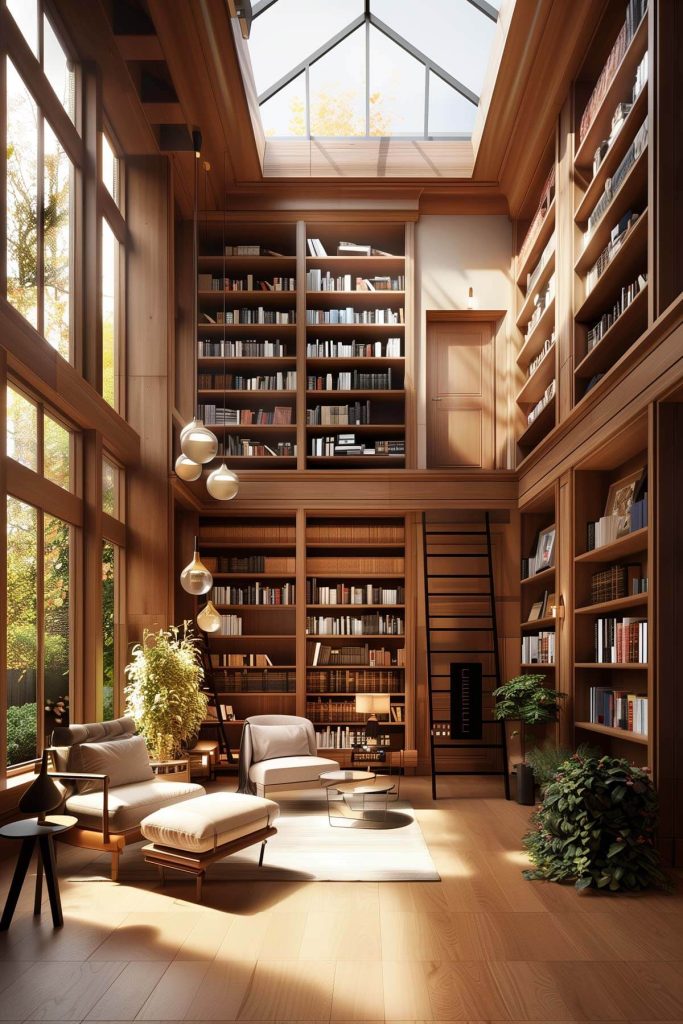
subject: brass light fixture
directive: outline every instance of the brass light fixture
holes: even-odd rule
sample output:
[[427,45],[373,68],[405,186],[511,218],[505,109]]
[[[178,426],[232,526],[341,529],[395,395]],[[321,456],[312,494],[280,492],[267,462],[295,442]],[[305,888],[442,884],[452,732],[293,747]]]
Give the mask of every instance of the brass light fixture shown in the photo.
[[213,585],[213,578],[211,573],[207,567],[202,563],[197,547],[197,539],[195,536],[194,545],[194,552],[192,561],[182,570],[180,577],[180,583],[184,590],[191,595],[198,596],[208,593],[211,589]]

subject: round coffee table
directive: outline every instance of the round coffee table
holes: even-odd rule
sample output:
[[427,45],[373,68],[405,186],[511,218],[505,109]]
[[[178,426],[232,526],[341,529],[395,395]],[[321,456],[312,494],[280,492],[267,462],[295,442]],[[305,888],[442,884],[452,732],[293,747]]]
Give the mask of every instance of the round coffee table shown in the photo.
[[320,777],[320,781],[332,784],[333,789],[337,788],[337,783],[350,783],[367,781],[375,778],[375,773],[369,770],[343,769],[321,773]]
[[0,828],[0,838],[22,842],[14,874],[0,923],[0,931],[7,930],[10,925],[27,872],[36,842],[38,843],[39,852],[37,866],[34,905],[34,915],[40,915],[42,900],[42,880],[44,868],[48,890],[54,927],[62,927],[63,919],[56,867],[53,837],[69,830],[77,824],[77,818],[69,815],[51,815],[46,818],[44,823],[39,823],[37,817],[12,822]]
[[[350,819],[360,822],[376,822],[377,818],[372,816],[375,808],[366,808],[366,798],[371,797],[384,796],[384,804],[382,821],[386,821],[390,793],[395,790],[395,780],[385,777],[377,777],[372,771],[341,770],[337,772],[324,773],[329,777],[334,775],[334,779],[326,779],[329,783],[326,788],[327,798],[328,824],[333,827],[341,827],[335,824],[334,818]],[[343,813],[339,815],[331,815],[330,791],[340,794]],[[359,813],[350,806],[349,802],[352,797],[361,797],[362,805]]]

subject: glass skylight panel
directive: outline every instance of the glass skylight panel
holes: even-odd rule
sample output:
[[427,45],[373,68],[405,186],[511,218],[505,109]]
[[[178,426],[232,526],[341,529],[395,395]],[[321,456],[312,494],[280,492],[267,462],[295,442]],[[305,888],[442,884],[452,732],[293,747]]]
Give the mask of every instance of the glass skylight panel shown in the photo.
[[307,135],[306,116],[306,105],[305,74],[300,74],[295,80],[275,94],[272,98],[261,104],[260,109],[263,129],[266,136],[281,137],[303,137]]
[[38,17],[37,0],[6,0],[7,9],[12,16],[27,43],[36,57],[38,57]]
[[422,136],[424,132],[424,107],[425,67],[375,27],[370,28],[370,119],[369,134],[376,136]]
[[312,136],[343,137],[352,137],[366,134],[365,28],[355,31],[312,65],[310,69],[310,132]]
[[471,103],[449,85],[432,72],[429,73],[429,109],[428,132],[430,136],[450,136],[463,134],[469,136],[472,132],[478,108]]
[[43,19],[43,69],[55,93],[72,121],[75,117],[75,77],[72,63],[65,52],[48,18],[44,14]]
[[363,0],[278,0],[253,21],[249,46],[257,93],[261,94],[331,39],[351,22],[363,13],[364,5]]

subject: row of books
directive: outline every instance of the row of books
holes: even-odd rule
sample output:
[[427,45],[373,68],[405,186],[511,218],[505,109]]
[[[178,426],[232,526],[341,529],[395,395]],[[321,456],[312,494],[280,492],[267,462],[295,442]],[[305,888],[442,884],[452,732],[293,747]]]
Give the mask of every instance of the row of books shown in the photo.
[[625,21],[600,74],[582,115],[579,130],[578,146],[587,134],[608,91],[623,57],[646,11],[648,0],[627,0]]
[[272,440],[270,444],[266,444],[247,438],[243,438],[236,436],[228,436],[219,441],[217,456],[234,456],[257,457],[271,456],[276,457],[295,457],[297,453],[297,444],[289,441],[278,441]]
[[[238,390],[234,387],[236,380],[243,384],[245,379],[243,375],[237,375],[219,372],[220,371],[212,371],[197,374],[197,385],[198,389],[215,391]],[[283,375],[281,379],[283,383],[288,383],[287,377]],[[262,388],[251,387],[247,390],[262,390]],[[263,378],[247,378],[251,381],[261,380]],[[244,390],[243,386],[240,390]]]
[[633,141],[612,176],[606,180],[604,190],[588,219],[587,231],[584,236],[584,244],[588,243],[595,229],[604,217],[623,184],[631,168],[648,144],[648,124],[647,117],[634,136]]
[[643,593],[647,593],[647,578],[640,575],[642,571],[640,563],[626,564],[614,564],[605,569],[592,575],[591,580],[591,603],[598,603],[620,599],[630,595]]
[[403,586],[393,587],[384,587],[371,584],[365,584],[356,586],[344,583],[319,583],[317,578],[313,577],[306,580],[306,604],[355,605],[371,604],[386,605],[404,604],[405,600],[405,590]]
[[379,439],[372,441],[355,441],[355,435],[338,435],[329,437],[310,438],[309,454],[313,457],[333,457],[382,456],[403,457],[405,453],[405,441],[401,439]]
[[[365,723],[368,717],[367,713],[355,711],[355,701],[324,700],[320,699],[306,702],[306,715],[313,723],[322,723],[326,722],[335,723]],[[389,721],[399,723],[404,721],[404,708],[401,704],[391,705],[390,714],[377,716],[380,723]]]
[[336,309],[306,309],[306,323],[310,325],[327,324],[343,324],[391,325],[404,323],[404,312],[403,308],[397,310],[389,309],[374,309],[356,310],[352,307]]
[[295,574],[295,558],[284,556],[268,556],[253,554],[239,556],[211,556],[201,555],[205,564],[212,572],[237,573],[251,573],[260,572],[273,573],[278,572]]
[[585,284],[586,295],[590,294],[619,251],[637,223],[640,214],[629,209],[612,228],[610,240],[586,275]]
[[527,324],[525,335],[525,342],[532,335],[545,310],[555,296],[555,275],[553,274],[548,281],[543,290],[536,294],[533,301],[533,312]]
[[254,339],[243,340],[239,339],[233,340],[222,340],[200,339],[198,343],[198,357],[203,358],[207,357],[234,358],[281,358],[286,357],[290,354],[285,344],[279,340],[271,341],[258,341]]
[[620,537],[648,526],[647,491],[642,498],[633,502],[629,511],[623,514],[614,514],[603,516],[597,521],[591,521],[587,523],[587,551],[594,550],[615,542]]
[[294,522],[279,522],[275,520],[260,521],[256,524],[249,522],[236,522],[231,520],[218,523],[202,523],[200,538],[202,542],[206,540],[232,541],[234,543],[295,542],[296,536]]
[[296,589],[294,583],[284,583],[279,586],[273,586],[256,581],[252,584],[240,586],[214,586],[212,596],[215,603],[233,605],[294,605],[296,600]]
[[337,616],[310,615],[306,617],[306,632],[311,635],[352,636],[375,635],[381,634],[388,635],[403,635],[405,626],[403,618],[399,615],[391,614],[368,613],[360,616],[343,615]]
[[306,379],[306,390],[311,391],[341,391],[364,390],[394,390],[395,377],[392,373],[392,369],[388,367],[387,371],[369,373],[364,371],[355,370],[336,373],[328,373],[324,375],[308,375]]
[[222,636],[238,636],[242,635],[243,629],[242,619],[240,615],[229,613],[220,614],[221,625],[217,635]]
[[[337,244],[336,251],[336,256],[378,256],[391,257],[395,255],[374,247],[367,243],[360,243],[341,241]],[[326,257],[328,253],[320,238],[307,238],[307,245],[310,256]]]
[[555,397],[556,389],[556,380],[554,378],[545,390],[543,397],[537,402],[527,416],[527,422],[530,426],[540,414]]
[[253,693],[257,692],[272,693],[296,693],[296,672],[284,670],[269,670],[261,673],[257,672],[240,672],[226,673],[221,682],[221,690],[226,693]]
[[352,404],[315,406],[306,410],[307,425],[332,425],[369,424],[371,420],[371,404],[369,399],[363,402],[357,401]]
[[393,523],[356,523],[352,521],[345,523],[325,523],[321,525],[312,523],[307,525],[307,537],[310,542],[371,543],[369,544],[395,542],[399,544],[404,543],[405,533],[403,522],[399,520]]
[[648,53],[646,52],[638,66],[634,80],[630,102],[619,102],[614,111],[612,118],[609,137],[601,141],[595,152],[593,160],[593,176],[595,176],[619,134],[638,96],[641,92],[648,79]]
[[647,735],[648,729],[648,699],[645,695],[616,690],[601,686],[591,686],[589,693],[589,722],[643,735]]
[[[241,244],[228,244],[224,245],[224,256],[267,256],[282,257],[286,255],[259,244]],[[293,254],[286,254],[291,256],[293,260],[295,258]]]
[[555,329],[553,328],[550,336],[546,339],[542,348],[538,354],[530,363],[527,370],[527,377],[531,378],[534,374],[547,354],[554,345],[556,340]]
[[520,248],[519,257],[519,263],[523,264],[526,260],[528,254],[534,244],[553,202],[555,195],[555,167],[554,161],[542,189],[538,207],[533,217]]
[[203,273],[198,273],[198,291],[259,291],[294,291],[296,287],[295,277],[276,276],[271,280],[257,278],[253,273],[247,273],[243,278],[231,278]]
[[277,310],[261,307],[248,307],[230,310],[216,310],[212,315],[204,310],[201,314],[201,320],[205,323],[227,325],[250,325],[254,324],[265,325],[286,325],[295,323],[295,310]]
[[220,652],[211,654],[212,665],[217,668],[259,668],[268,669],[274,664],[268,654],[252,652],[248,653],[240,652]]
[[356,341],[344,342],[331,339],[307,341],[306,353],[309,358],[402,358],[402,338],[389,338],[385,341],[361,342]]
[[392,670],[341,670],[315,671],[309,669],[307,673],[307,690],[311,693],[319,692],[348,694],[355,693],[365,693],[402,694],[404,690],[404,681],[403,674]]
[[540,631],[538,634],[522,636],[521,653],[521,661],[525,664],[555,664],[555,631]]
[[527,296],[533,288],[536,282],[555,251],[555,233],[553,232],[542,253],[536,265],[533,269],[527,276],[526,290]]
[[258,409],[226,408],[209,403],[199,405],[199,413],[206,425],[290,425],[292,421],[292,406],[276,406],[272,409]]
[[309,573],[338,573],[342,576],[347,573],[351,574],[374,575],[381,577],[384,573],[397,574],[403,574],[405,570],[405,562],[403,557],[397,556],[373,556],[329,555],[327,556],[309,556],[307,560],[307,569]]
[[599,343],[607,332],[630,305],[647,284],[647,273],[637,275],[637,279],[629,285],[622,287],[620,294],[610,310],[604,313],[599,320],[588,331],[586,337],[586,347],[588,353]]
[[306,288],[310,291],[405,291],[405,278],[402,274],[395,277],[384,275],[371,277],[355,276],[349,273],[333,276],[329,270],[324,273],[320,268],[311,268],[306,275]]
[[388,649],[377,647],[371,647],[367,644],[361,645],[346,645],[335,648],[318,641],[308,641],[307,646],[307,659],[310,667],[330,665],[337,666],[344,666],[401,667],[405,666],[405,648]]
[[[328,726],[324,731],[316,730],[317,747],[321,750],[336,750],[349,749],[366,744],[368,738],[365,731],[342,726],[332,727]],[[372,741],[379,745],[389,747],[391,742],[391,737],[388,733],[379,735]]]
[[648,623],[644,619],[629,617],[618,618],[614,617],[598,617],[594,624],[594,661],[601,664],[648,663]]
[[245,376],[241,374],[223,374],[224,390],[245,391],[256,391],[277,390],[296,391],[296,371],[278,371],[272,374],[262,374],[254,376]]

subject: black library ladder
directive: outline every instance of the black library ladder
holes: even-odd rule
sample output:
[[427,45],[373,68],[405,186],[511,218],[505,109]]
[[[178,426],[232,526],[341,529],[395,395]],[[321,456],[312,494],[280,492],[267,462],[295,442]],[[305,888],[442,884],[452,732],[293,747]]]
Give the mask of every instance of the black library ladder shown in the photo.
[[497,625],[491,535],[490,513],[486,511],[462,514],[422,513],[425,606],[432,783],[432,796],[437,799],[437,777],[460,775],[503,775],[506,799],[511,799],[504,723],[494,720],[492,691],[501,684],[499,645]]

